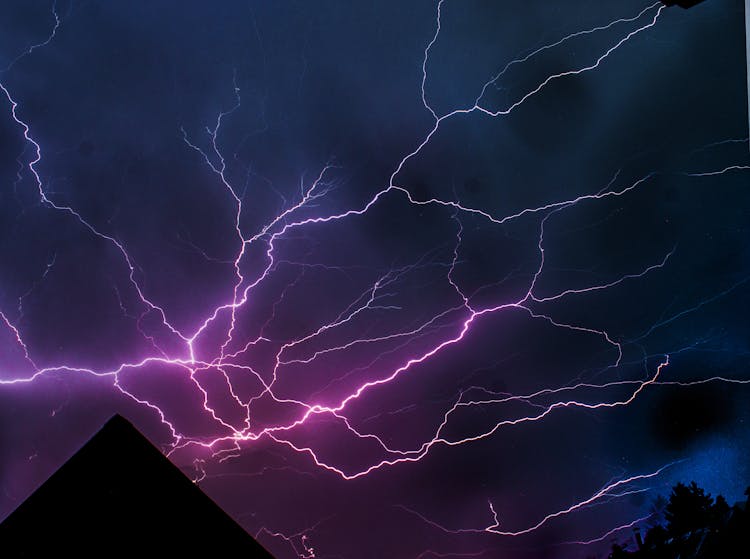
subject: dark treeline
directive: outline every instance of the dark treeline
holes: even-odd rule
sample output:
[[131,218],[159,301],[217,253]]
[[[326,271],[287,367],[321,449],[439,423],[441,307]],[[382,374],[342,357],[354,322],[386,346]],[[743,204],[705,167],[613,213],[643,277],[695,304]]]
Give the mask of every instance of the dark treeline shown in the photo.
[[[707,559],[743,557],[750,556],[748,537],[750,530],[750,513],[748,501],[737,503],[731,507],[721,495],[714,498],[693,482],[688,485],[678,484],[673,488],[668,500],[661,498],[656,501],[656,515],[661,521],[649,529],[644,535],[636,531],[631,541],[626,544],[614,544],[608,559]],[[750,486],[745,493],[750,501]]]

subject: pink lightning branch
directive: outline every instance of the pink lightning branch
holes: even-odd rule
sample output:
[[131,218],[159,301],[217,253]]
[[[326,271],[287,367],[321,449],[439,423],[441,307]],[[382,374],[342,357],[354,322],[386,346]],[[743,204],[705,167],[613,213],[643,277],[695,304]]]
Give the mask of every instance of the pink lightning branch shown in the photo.
[[[170,432],[169,456],[195,455],[196,481],[204,480],[206,461],[221,463],[239,458],[243,451],[263,442],[298,454],[321,471],[349,482],[430,459],[439,451],[460,452],[460,447],[495,437],[502,430],[523,429],[574,409],[597,415],[630,405],[655,386],[750,382],[716,375],[685,384],[665,378],[671,355],[664,353],[649,361],[645,378],[605,377],[626,365],[624,341],[604,329],[555,315],[556,304],[586,305],[586,298],[667,272],[679,245],[639,268],[600,283],[567,285],[551,292],[539,282],[547,270],[548,224],[569,212],[634,195],[651,187],[660,175],[654,172],[626,184],[619,184],[619,174],[599,189],[505,214],[452,199],[419,197],[403,179],[404,170],[431,144],[449,122],[471,116],[499,120],[522,108],[533,112],[535,99],[557,82],[597,70],[636,39],[653,34],[666,8],[657,2],[630,16],[561,37],[505,64],[478,89],[473,104],[439,113],[430,101],[430,68],[440,63],[430,58],[446,23],[445,0],[436,5],[435,30],[424,48],[419,95],[432,123],[410,152],[404,154],[381,189],[360,205],[329,214],[326,203],[339,187],[340,165],[324,161],[311,177],[301,179],[298,196],[260,227],[246,227],[247,202],[228,170],[228,157],[221,149],[222,130],[241,106],[242,95],[234,77],[234,106],[218,114],[199,138],[179,129],[187,157],[198,158],[214,176],[218,195],[226,196],[233,208],[233,218],[225,224],[233,240],[233,285],[223,302],[195,321],[192,329],[180,328],[163,305],[152,297],[140,276],[138,264],[123,241],[97,226],[76,208],[57,201],[43,179],[44,149],[34,132],[36,124],[24,116],[24,105],[3,82],[0,86],[8,112],[25,142],[21,173],[32,180],[41,204],[64,215],[106,245],[119,260],[141,308],[134,313],[142,336],[149,341],[153,353],[107,368],[68,363],[39,366],[34,346],[26,341],[23,326],[10,309],[0,309],[0,328],[19,358],[0,369],[0,386],[31,387],[42,378],[79,376],[106,379],[120,394],[153,413]],[[608,358],[594,381],[577,379],[516,395],[472,386],[453,395],[420,439],[393,441],[391,436],[358,419],[362,401],[376,411],[383,391],[429,369],[503,316],[512,316],[591,341]],[[390,203],[443,215],[448,224],[450,244],[439,267],[433,254],[377,272],[365,286],[331,310],[330,317],[299,336],[280,342],[271,330],[305,272],[291,279],[283,275],[290,243],[325,229],[368,218]],[[534,265],[523,288],[515,297],[491,301],[492,285],[468,288],[462,285],[461,268],[466,229],[473,223],[497,228],[519,224],[535,230]],[[448,534],[477,533],[506,538],[528,535],[564,517],[647,490],[645,486],[671,467],[668,463],[649,472],[625,474],[560,510],[539,511],[536,521],[519,526],[507,511],[500,511],[489,494],[487,526],[448,528],[418,511],[404,508],[427,525]],[[535,57],[586,36],[610,36],[609,45],[575,66],[558,68],[503,107],[491,106],[487,94],[512,67],[534,62]],[[197,434],[183,428],[173,406],[148,393],[149,380],[156,378],[188,386],[195,408],[188,413],[202,417],[205,431]],[[414,278],[433,278],[439,273],[438,304],[402,322],[380,318],[408,316],[402,294]],[[317,526],[289,535],[264,527],[261,533],[286,541],[298,557],[316,557],[310,538]],[[286,281],[285,288],[277,292],[259,328],[247,328],[246,317],[270,282]],[[302,396],[290,387],[289,379],[309,370],[327,381]],[[683,179],[692,181],[748,171],[748,165],[736,164],[684,174]],[[567,544],[589,545],[649,519],[641,516],[600,534],[587,534]],[[62,21],[54,9],[55,24],[48,38],[18,55],[5,71],[37,49],[51,47]],[[337,439],[337,450],[321,443],[314,430],[324,430]],[[699,307],[681,309],[652,325],[653,330]],[[371,357],[359,366],[347,366],[347,356],[360,351]],[[463,419],[480,412],[485,420],[467,432]],[[746,284],[745,279],[714,296],[721,297]],[[428,549],[422,556],[444,556]]]

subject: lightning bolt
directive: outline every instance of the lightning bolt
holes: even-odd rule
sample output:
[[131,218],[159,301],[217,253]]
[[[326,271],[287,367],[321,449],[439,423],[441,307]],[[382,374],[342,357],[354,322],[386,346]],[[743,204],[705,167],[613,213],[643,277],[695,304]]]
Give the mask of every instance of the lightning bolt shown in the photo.
[[[419,96],[432,124],[390,172],[388,182],[361,204],[337,209],[330,199],[340,185],[335,174],[344,166],[323,161],[312,180],[302,178],[293,198],[282,195],[283,208],[263,223],[247,226],[248,204],[220,144],[225,125],[243,109],[236,70],[232,81],[233,103],[196,135],[181,126],[178,131],[187,155],[203,163],[233,207],[227,228],[231,231],[232,258],[217,262],[233,268],[233,284],[221,303],[196,319],[192,328],[178,327],[163,305],[151,295],[128,245],[75,207],[55,200],[40,171],[45,153],[19,98],[0,80],[0,88],[10,116],[24,141],[16,187],[28,178],[40,203],[92,236],[118,258],[120,269],[111,272],[126,277],[128,294],[117,293],[121,313],[134,319],[153,352],[107,368],[68,363],[38,366],[34,346],[24,338],[24,303],[49,276],[58,256],[53,256],[37,279],[17,300],[17,313],[0,309],[0,323],[22,356],[24,365],[0,368],[0,387],[30,386],[46,375],[79,375],[107,379],[123,397],[154,414],[171,436],[167,455],[196,454],[196,483],[219,476],[211,468],[240,459],[247,449],[264,442],[298,455],[318,470],[348,482],[427,460],[439,448],[452,452],[512,429],[521,429],[576,409],[597,415],[629,405],[656,386],[690,386],[710,382],[750,384],[749,380],[718,376],[687,382],[663,379],[672,352],[658,355],[659,363],[645,358],[649,373],[640,379],[620,378],[598,382],[577,379],[521,394],[498,392],[482,386],[466,386],[445,402],[428,435],[407,445],[392,442],[387,433],[366,429],[366,423],[382,416],[408,414],[417,404],[391,411],[378,405],[378,396],[472,339],[478,329],[498,316],[518,316],[557,331],[595,341],[609,360],[593,377],[624,369],[626,352],[663,327],[746,286],[750,277],[657,321],[636,338],[625,341],[604,328],[560,318],[554,304],[583,305],[592,294],[611,292],[669,271],[670,262],[680,250],[677,246],[637,269],[597,283],[565,286],[549,293],[540,283],[547,269],[549,224],[575,210],[631,196],[652,186],[660,175],[656,171],[619,186],[619,173],[603,188],[505,213],[439,197],[419,198],[402,178],[404,169],[426,149],[449,121],[474,115],[497,120],[533,103],[552,83],[595,71],[635,38],[655,28],[666,8],[657,1],[631,16],[566,35],[506,63],[479,88],[471,104],[440,114],[430,102],[429,85],[432,50],[441,38],[446,0],[438,0],[434,31],[423,51]],[[292,296],[308,275],[320,272],[345,275],[356,271],[285,255],[285,248],[321,230],[367,218],[386,203],[397,203],[417,211],[428,209],[440,212],[453,236],[448,246],[438,246],[413,263],[394,262],[386,269],[355,270],[369,278],[353,296],[344,294],[324,320],[289,340],[274,332],[274,324],[287,314]],[[487,302],[494,283],[471,289],[464,286],[460,274],[469,221],[497,228],[522,223],[535,229],[535,264],[520,295]],[[638,484],[656,479],[673,463],[652,471],[607,482],[586,498],[552,512],[542,513],[535,523],[506,529],[492,500],[488,501],[491,522],[485,527],[449,529],[408,508],[403,508],[432,527],[448,534],[480,534],[504,538],[522,537],[586,510],[648,490]],[[628,25],[590,62],[553,71],[503,107],[494,107],[486,100],[488,88],[497,86],[509,70],[578,38],[609,33]],[[207,419],[213,430],[210,435],[188,433],[158,398],[142,393],[130,379],[139,371],[155,378],[175,371],[190,383],[200,404],[193,412]],[[410,315],[410,302],[401,295],[422,276],[436,277],[450,295],[425,313]],[[264,527],[255,535],[283,541],[301,559],[317,557],[311,539],[319,524],[290,535]],[[252,327],[247,327],[247,310],[264,296],[262,290],[284,280],[287,270],[296,270],[269,306],[269,314]],[[295,373],[325,369],[326,382],[302,398],[287,386]],[[46,40],[28,47],[11,61],[0,76],[7,74],[24,58],[53,43],[62,21],[53,3],[54,26]],[[335,430],[340,451],[332,452],[307,434],[323,422]],[[750,170],[746,164],[732,164],[720,169],[681,173],[684,178],[698,180]],[[563,543],[591,545],[647,520],[641,517],[596,536]],[[490,420],[467,433],[459,428],[464,417],[479,411]],[[458,554],[428,550],[419,557],[481,557],[484,552]],[[361,421],[354,411],[364,400],[378,412]],[[370,358],[347,366],[347,356],[368,350]],[[184,241],[208,260],[217,260],[188,240]],[[123,302],[134,294],[139,308],[134,310]],[[360,447],[366,450],[363,461],[351,459]],[[516,270],[497,285],[522,275]],[[156,317],[158,328],[145,322]]]

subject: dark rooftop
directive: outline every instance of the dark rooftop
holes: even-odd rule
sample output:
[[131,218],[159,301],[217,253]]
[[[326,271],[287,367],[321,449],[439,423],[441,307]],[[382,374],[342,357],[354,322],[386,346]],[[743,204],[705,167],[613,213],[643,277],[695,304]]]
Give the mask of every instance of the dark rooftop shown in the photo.
[[0,556],[5,557],[42,557],[53,551],[55,556],[101,557],[140,554],[149,557],[165,552],[171,557],[194,557],[205,554],[208,558],[231,553],[233,557],[272,559],[271,555],[177,468],[130,423],[121,416],[115,416],[0,525]]

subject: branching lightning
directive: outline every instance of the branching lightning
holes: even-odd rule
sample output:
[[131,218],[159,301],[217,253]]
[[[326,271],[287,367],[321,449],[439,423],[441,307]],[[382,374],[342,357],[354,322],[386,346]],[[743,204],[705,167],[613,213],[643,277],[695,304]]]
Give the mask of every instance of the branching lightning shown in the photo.
[[[124,275],[141,308],[120,310],[136,316],[142,336],[150,342],[154,353],[105,369],[68,363],[37,367],[35,349],[24,337],[24,304],[57,264],[53,256],[34,284],[18,299],[17,309],[0,309],[0,324],[23,356],[23,365],[0,371],[0,387],[35,384],[42,376],[79,375],[105,378],[125,397],[154,413],[172,435],[168,453],[208,450],[211,461],[233,461],[262,440],[305,457],[310,465],[347,481],[426,460],[440,446],[459,453],[461,447],[574,410],[601,413],[630,405],[651,387],[723,382],[747,384],[749,380],[718,376],[687,382],[663,379],[671,358],[666,353],[648,361],[649,373],[642,379],[628,378],[595,382],[576,380],[522,394],[506,394],[475,386],[462,389],[443,408],[428,437],[403,445],[359,421],[349,411],[364,400],[379,413],[402,413],[377,406],[381,388],[395,386],[425,365],[434,364],[454,348],[463,346],[489,318],[510,314],[598,342],[609,357],[605,372],[622,367],[626,344],[636,344],[660,328],[746,285],[750,278],[741,279],[731,287],[654,323],[637,339],[624,341],[602,328],[557,317],[554,304],[584,305],[587,297],[667,272],[678,247],[616,278],[592,284],[563,286],[551,293],[539,285],[545,273],[546,228],[550,221],[574,209],[629,196],[648,188],[659,174],[653,172],[625,185],[617,185],[618,175],[602,189],[504,214],[449,199],[420,199],[401,178],[406,165],[417,158],[442,130],[445,122],[475,114],[498,120],[523,107],[533,112],[535,98],[557,81],[597,70],[617,51],[656,27],[665,8],[659,1],[631,16],[564,36],[507,63],[479,89],[472,104],[439,114],[430,102],[429,86],[432,51],[446,22],[445,0],[436,5],[435,30],[424,48],[419,95],[433,124],[393,169],[386,184],[360,206],[329,213],[326,203],[338,185],[332,174],[340,167],[323,161],[312,181],[301,180],[298,196],[266,222],[252,230],[244,224],[247,207],[241,187],[233,183],[221,145],[222,128],[242,106],[242,93],[234,75],[234,106],[220,112],[199,138],[179,128],[187,157],[197,157],[214,175],[220,193],[233,205],[233,216],[226,224],[233,237],[234,285],[220,304],[196,320],[191,330],[180,329],[139,278],[138,265],[125,243],[98,227],[77,208],[56,201],[43,179],[44,149],[34,132],[39,123],[25,115],[23,102],[0,80],[5,106],[25,143],[17,184],[30,179],[40,202],[51,211],[65,215],[117,255],[121,268],[110,273]],[[445,210],[446,225],[456,231],[448,260],[436,266],[434,256],[376,273],[355,299],[342,301],[330,320],[293,339],[277,341],[267,331],[310,264],[300,264],[300,276],[281,291],[264,323],[251,334],[242,326],[242,315],[262,288],[273,281],[288,263],[278,246],[295,241],[292,235],[365,218],[387,199],[417,209],[427,207]],[[490,302],[463,286],[458,270],[461,263],[466,219],[479,219],[493,228],[521,222],[536,226],[536,265],[520,298]],[[590,507],[643,491],[641,484],[659,477],[668,466],[610,481],[589,496],[556,511],[540,511],[537,522],[520,527],[488,497],[490,519],[485,527],[450,529],[409,508],[403,508],[437,530],[450,534],[479,533],[508,538],[526,535]],[[552,72],[504,107],[491,107],[485,95],[512,67],[533,62],[537,56],[577,38],[614,32],[627,25],[630,30],[619,32],[592,61]],[[193,413],[205,416],[214,426],[214,436],[197,436],[183,430],[157,400],[128,387],[127,377],[136,370],[155,375],[166,369],[176,370],[189,379],[203,405]],[[439,270],[454,299],[419,320],[363,329],[362,323],[388,312],[397,317],[403,306],[394,297],[413,274],[430,266]],[[326,371],[328,382],[305,398],[290,395],[280,386],[290,372],[328,366],[331,358],[372,347],[374,358],[365,365]],[[306,440],[304,433],[322,419],[339,427],[340,446],[363,444],[369,449],[365,463],[318,449],[316,440]],[[265,527],[258,534],[285,540],[298,558],[316,558],[311,536],[315,526],[289,536]],[[46,39],[25,49],[0,73],[0,79],[38,49],[51,47],[62,22],[54,5],[54,27]],[[648,520],[641,516],[601,535],[582,534],[569,543],[589,545]],[[686,180],[700,180],[724,174],[746,172],[750,166],[741,164],[683,174]],[[480,410],[492,419],[471,433],[454,429],[463,415]],[[217,384],[208,384],[207,377],[220,374],[233,410],[217,405]],[[253,361],[258,349],[275,346],[270,367]],[[264,409],[294,410],[282,420],[266,419]],[[146,317],[157,317],[164,334],[140,326]],[[473,555],[424,551],[423,557],[469,557]],[[248,255],[259,250],[263,257],[260,265]],[[344,394],[327,388],[346,386]],[[201,464],[198,482],[207,476]],[[239,421],[235,409],[243,410]]]

